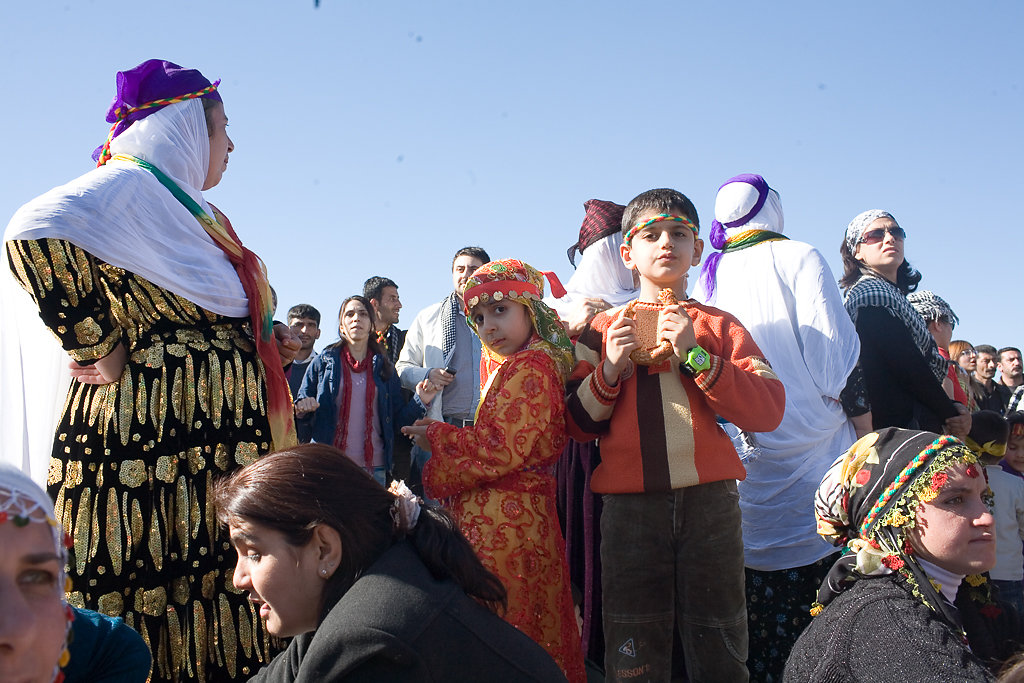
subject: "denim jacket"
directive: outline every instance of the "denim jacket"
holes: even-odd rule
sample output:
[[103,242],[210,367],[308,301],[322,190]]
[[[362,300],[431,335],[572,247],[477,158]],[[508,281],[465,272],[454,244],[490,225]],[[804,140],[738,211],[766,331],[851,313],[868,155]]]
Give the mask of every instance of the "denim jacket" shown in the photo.
[[[326,349],[312,361],[307,369],[295,399],[315,398],[320,405],[313,414],[312,442],[333,444],[337,427],[339,390],[343,373],[340,347]],[[410,425],[425,414],[426,407],[415,393],[409,402],[402,401],[401,385],[397,372],[393,371],[390,379],[384,380],[382,376],[383,361],[379,355],[373,355],[372,366],[379,419],[377,427],[380,431],[384,445],[383,458],[385,468],[390,472],[393,467],[393,446],[396,434],[403,439],[399,431],[401,427]]]

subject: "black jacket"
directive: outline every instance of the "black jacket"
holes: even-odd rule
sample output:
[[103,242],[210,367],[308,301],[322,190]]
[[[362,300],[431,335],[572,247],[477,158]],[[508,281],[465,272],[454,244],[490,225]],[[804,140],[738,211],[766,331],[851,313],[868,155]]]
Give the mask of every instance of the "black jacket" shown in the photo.
[[359,681],[370,683],[434,681],[481,681],[492,683],[566,681],[556,663],[539,645],[466,595],[452,580],[435,581],[409,542],[399,542],[376,561],[330,611],[316,631],[296,636],[288,648],[251,680],[265,683]]

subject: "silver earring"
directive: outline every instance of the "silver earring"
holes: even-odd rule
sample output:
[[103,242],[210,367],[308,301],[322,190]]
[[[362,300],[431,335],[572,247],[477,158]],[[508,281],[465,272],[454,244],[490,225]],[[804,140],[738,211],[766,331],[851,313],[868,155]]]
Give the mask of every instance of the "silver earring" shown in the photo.
[[321,575],[325,577],[328,575],[328,570],[325,568],[321,568],[320,571]]

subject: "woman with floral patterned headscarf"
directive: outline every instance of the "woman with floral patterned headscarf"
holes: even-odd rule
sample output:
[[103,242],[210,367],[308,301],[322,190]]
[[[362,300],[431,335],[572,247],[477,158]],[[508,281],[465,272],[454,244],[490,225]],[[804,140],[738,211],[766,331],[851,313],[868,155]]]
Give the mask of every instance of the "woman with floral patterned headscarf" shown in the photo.
[[812,613],[816,616],[795,645],[787,663],[784,681],[885,681],[988,681],[993,679],[970,647],[959,610],[952,604],[963,581],[973,601],[988,602],[987,582],[983,575],[995,562],[995,529],[990,509],[991,495],[984,472],[972,451],[956,438],[927,432],[888,428],[861,438],[829,468],[815,497],[815,511],[819,534],[844,550],[820,588]]
[[557,516],[554,465],[565,444],[563,385],[574,364],[571,344],[555,312],[542,302],[545,281],[541,273],[521,261],[511,259],[486,263],[472,274],[463,293],[468,322],[482,341],[481,376],[484,383],[473,426],[459,428],[440,421],[422,421],[402,431],[415,437],[419,446],[434,453],[423,470],[424,491],[450,509],[486,567],[500,577],[508,592],[507,620],[547,649],[570,681],[585,681],[581,643],[573,610],[563,540]]

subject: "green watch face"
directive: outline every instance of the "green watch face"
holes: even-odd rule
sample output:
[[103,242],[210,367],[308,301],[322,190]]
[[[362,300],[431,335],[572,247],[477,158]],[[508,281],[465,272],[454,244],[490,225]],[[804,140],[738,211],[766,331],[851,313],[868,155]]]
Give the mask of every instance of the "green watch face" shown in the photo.
[[686,365],[695,372],[705,370],[710,368],[710,355],[702,347],[696,346],[688,352],[686,360]]

